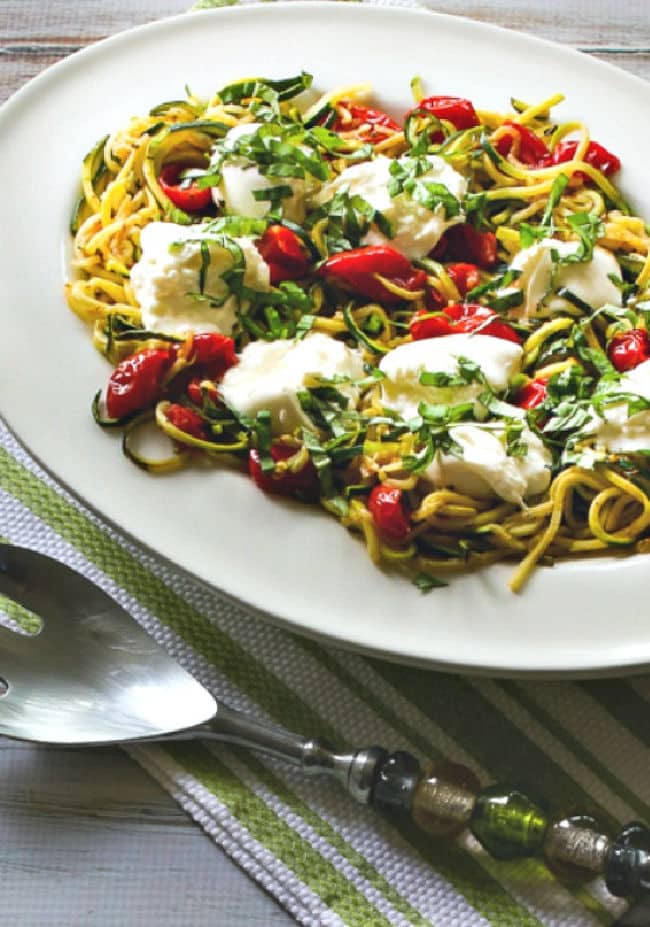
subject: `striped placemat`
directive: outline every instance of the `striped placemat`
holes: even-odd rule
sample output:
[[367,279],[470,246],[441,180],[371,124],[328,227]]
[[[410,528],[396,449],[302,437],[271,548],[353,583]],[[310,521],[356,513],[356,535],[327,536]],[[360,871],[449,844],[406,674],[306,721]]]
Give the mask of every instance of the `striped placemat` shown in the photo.
[[[203,585],[177,573],[109,527],[73,499],[36,464],[7,430],[0,425],[0,534],[9,541],[49,553],[84,573],[117,599],[204,686],[232,706],[305,735],[319,735],[343,746],[378,744],[432,758],[444,757],[471,767],[483,783],[516,781],[547,797],[556,811],[580,809],[590,812],[613,834],[621,822],[650,818],[650,678],[580,682],[520,682],[472,678],[405,668],[314,643],[264,622]],[[219,744],[194,743],[135,747],[130,751],[217,843],[300,922],[311,927],[382,927],[389,924],[446,927],[587,927],[611,924],[626,906],[607,894],[600,882],[570,889],[560,884],[538,860],[495,863],[469,835],[452,844],[437,843],[403,822],[386,820],[371,810],[353,804],[333,783],[307,779],[292,769]],[[196,7],[232,5],[233,0],[200,0]]]
[[[579,682],[519,682],[463,677],[407,668],[319,645],[264,622],[190,578],[176,573],[98,520],[48,477],[4,428],[0,427],[0,533],[10,541],[49,553],[83,572],[116,598],[201,683],[229,704],[308,736],[318,734],[343,745],[383,744],[390,749],[407,749],[423,757],[445,757],[471,767],[483,783],[517,781],[548,797],[556,810],[587,809],[612,833],[621,822],[650,817],[650,678]],[[538,860],[496,863],[468,836],[451,845],[436,843],[405,823],[386,820],[373,811],[353,804],[333,783],[307,779],[288,767],[216,743],[140,746],[131,751],[215,841],[304,925],[409,925],[522,927],[611,924],[623,907],[597,883],[570,890],[559,884]]]

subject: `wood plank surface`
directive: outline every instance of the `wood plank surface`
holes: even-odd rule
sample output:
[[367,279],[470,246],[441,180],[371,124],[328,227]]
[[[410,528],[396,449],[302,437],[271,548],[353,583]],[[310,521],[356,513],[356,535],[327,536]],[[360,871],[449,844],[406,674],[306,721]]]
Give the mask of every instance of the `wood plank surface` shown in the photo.
[[[229,927],[280,927],[294,922],[228,860],[158,785],[120,750],[85,751],[41,749],[0,739],[0,898],[3,922],[20,927],[155,927],[203,927],[208,924]],[[189,0],[0,0],[0,102],[47,66],[87,44],[137,24],[186,11]],[[483,0],[438,0],[435,9],[523,31],[571,45],[650,80],[650,17],[648,0]]]
[[[51,63],[92,42],[132,26],[185,12],[189,5],[185,0],[137,0],[131,4],[123,0],[86,0],[80,5],[72,0],[0,0],[0,101],[5,99],[27,80]],[[650,80],[650,14],[647,0],[597,0],[570,4],[563,0],[492,0],[488,2],[457,2],[453,0],[431,0],[430,5],[438,11],[472,18],[568,44]]]
[[0,739],[0,908],[3,924],[22,927],[203,927],[208,924],[226,927],[286,927],[294,922],[275,902],[248,879],[154,781],[120,749],[84,750],[45,748]]

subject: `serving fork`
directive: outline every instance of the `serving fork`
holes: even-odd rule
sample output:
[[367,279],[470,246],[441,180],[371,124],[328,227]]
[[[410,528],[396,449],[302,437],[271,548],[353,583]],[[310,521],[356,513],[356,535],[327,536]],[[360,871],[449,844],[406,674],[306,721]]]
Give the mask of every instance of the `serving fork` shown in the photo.
[[571,819],[554,822],[520,790],[495,785],[481,790],[474,774],[468,768],[445,762],[424,764],[403,750],[392,754],[378,746],[339,751],[324,740],[297,735],[233,709],[216,699],[156,643],[116,601],[87,578],[60,562],[32,550],[0,543],[0,593],[27,611],[29,628],[0,625],[0,735],[41,744],[89,746],[197,739],[224,741],[257,751],[301,768],[306,773],[334,777],[354,800],[411,818],[418,827],[437,838],[450,839],[469,828],[493,857],[504,859],[543,853],[546,859],[582,869],[591,877],[604,873],[608,888],[616,894],[635,897],[637,903],[616,923],[621,927],[650,923],[650,831],[633,821],[614,840]]

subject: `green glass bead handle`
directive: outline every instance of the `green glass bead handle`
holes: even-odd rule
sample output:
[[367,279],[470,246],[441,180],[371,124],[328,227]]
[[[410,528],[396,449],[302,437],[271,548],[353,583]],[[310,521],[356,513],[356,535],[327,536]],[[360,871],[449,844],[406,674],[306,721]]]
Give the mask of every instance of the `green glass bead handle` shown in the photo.
[[499,783],[482,788],[475,774],[467,767],[443,760],[421,764],[411,754],[401,751],[391,754],[377,747],[355,752],[359,762],[363,759],[365,790],[356,796],[389,814],[407,816],[421,829],[436,839],[450,840],[469,830],[492,857],[501,860],[538,856],[560,880],[567,883],[581,883],[602,876],[611,895],[633,899],[633,904],[617,923],[619,927],[632,927],[637,924],[650,925],[650,829],[642,823],[630,822],[614,838],[604,833],[596,820],[585,814],[551,815],[541,799],[531,797],[519,785]]

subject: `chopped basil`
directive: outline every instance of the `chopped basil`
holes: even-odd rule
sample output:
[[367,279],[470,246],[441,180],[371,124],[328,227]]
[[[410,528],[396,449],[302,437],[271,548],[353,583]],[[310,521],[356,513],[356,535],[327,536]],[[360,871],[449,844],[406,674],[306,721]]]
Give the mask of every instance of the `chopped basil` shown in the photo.
[[233,237],[262,236],[268,225],[268,221],[264,219],[258,219],[239,216],[224,216],[209,221],[202,226],[203,231],[216,235],[223,234]]
[[427,572],[421,571],[414,577],[413,582],[416,587],[423,593],[427,593],[434,589],[448,586],[449,584]]
[[349,304],[343,308],[343,318],[348,330],[358,343],[369,349],[372,353],[378,355],[388,353],[388,347],[370,338],[357,324],[352,316],[351,305]]
[[226,86],[220,90],[218,95],[224,104],[240,104],[246,99],[270,100],[272,96],[279,101],[283,101],[291,99],[310,87],[313,79],[312,75],[302,72],[299,76],[276,80],[263,78],[241,81]]
[[554,229],[553,225],[552,216],[553,212],[559,204],[569,181],[569,177],[564,174],[560,174],[553,182],[547,205],[541,221],[541,225],[549,230],[549,234],[552,234]]
[[487,198],[485,193],[473,193],[469,192],[465,196],[462,203],[467,222],[471,222],[475,228],[480,229],[487,225],[486,220],[485,213],[487,206]]
[[542,429],[543,434],[550,434],[579,431],[590,421],[591,415],[589,407],[587,403],[581,404],[577,404],[572,401],[563,401],[556,406],[553,415],[545,424]]
[[528,445],[522,437],[524,425],[523,420],[511,419],[506,422],[505,429],[506,452],[508,457],[525,458],[528,453]]
[[460,356],[457,358],[458,364],[458,368],[457,373],[451,374],[440,372],[434,372],[424,371],[420,374],[419,383],[424,386],[441,387],[447,387],[464,386],[476,382],[486,384],[485,376],[478,364],[465,357]]
[[445,218],[454,218],[459,216],[461,212],[461,203],[449,190],[445,185],[435,181],[426,179],[425,175],[431,171],[432,166],[427,157],[406,157],[392,161],[389,168],[391,177],[388,186],[388,190],[391,197],[405,194],[421,205],[433,212],[442,206]]
[[262,189],[254,190],[252,194],[255,201],[262,202],[269,202],[273,210],[280,209],[283,199],[290,198],[293,194],[293,190],[291,186],[287,185],[275,185],[277,186],[267,187]]
[[268,291],[257,291],[243,286],[239,293],[240,298],[248,303],[245,313],[240,314],[240,322],[255,338],[270,341],[282,338],[303,337],[311,328],[314,321],[312,296],[292,280],[283,281],[275,288]]
[[504,272],[496,275],[483,283],[478,285],[467,292],[465,299],[470,302],[488,294],[495,294],[500,290],[508,287],[521,276],[521,272],[513,269],[509,269]]
[[270,411],[266,410],[262,410],[257,413],[255,421],[254,431],[256,439],[256,447],[258,452],[260,464],[263,472],[267,473],[273,470],[275,465],[270,453],[271,443],[271,418]]
[[605,353],[602,349],[591,347],[588,343],[582,327],[578,325],[574,327],[573,336],[573,341],[575,349],[579,359],[595,368],[600,375],[616,375],[615,369]]
[[594,247],[597,241],[604,233],[604,227],[600,216],[592,213],[578,212],[567,217],[567,222],[570,227],[579,237],[579,248],[573,253],[560,258],[562,264],[587,262],[592,260]]
[[207,270],[209,266],[211,258],[208,242],[204,240],[200,243],[201,260],[201,264],[199,272],[199,293],[204,294]]
[[351,195],[346,191],[342,191],[310,213],[305,227],[310,230],[325,219],[324,240],[327,255],[358,247],[373,221],[385,234],[390,233],[387,237],[392,237],[392,229],[388,228],[383,216],[360,195]]
[[316,319],[316,316],[309,314],[304,314],[299,320],[296,325],[295,332],[295,338],[302,339],[312,328]]
[[522,249],[526,249],[549,235],[549,229],[542,225],[534,226],[523,221],[519,226],[520,245]]
[[[560,174],[554,181],[549,195],[549,199],[543,216],[539,224],[534,225],[524,222],[519,225],[520,243],[522,249],[527,248],[539,241],[554,236],[556,229],[553,220],[553,212],[560,202],[569,180],[568,175]],[[556,263],[560,257],[554,255],[553,259]]]

